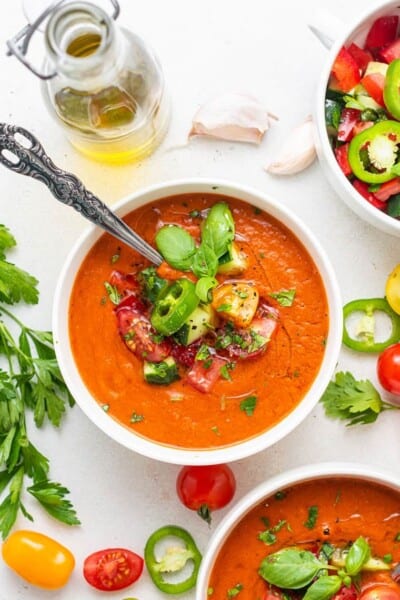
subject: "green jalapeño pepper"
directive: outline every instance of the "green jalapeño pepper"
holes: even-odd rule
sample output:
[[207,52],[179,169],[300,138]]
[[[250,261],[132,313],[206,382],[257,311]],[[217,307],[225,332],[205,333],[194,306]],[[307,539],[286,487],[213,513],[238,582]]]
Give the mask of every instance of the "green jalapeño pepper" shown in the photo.
[[386,73],[383,96],[385,104],[388,110],[396,119],[400,119],[400,98],[399,94],[400,82],[400,59],[395,59],[390,63]]
[[[384,298],[374,298],[372,299],[363,299],[351,301],[344,306],[343,311],[344,320],[343,333],[343,343],[348,347],[354,350],[362,352],[380,352],[389,346],[400,340],[400,316],[395,313]],[[376,341],[375,336],[375,312],[381,312],[385,314],[389,317],[391,324],[391,332],[388,338],[383,341]],[[348,331],[346,321],[353,313],[364,313],[356,328],[356,335],[358,339],[351,337]]]
[[[191,535],[185,530],[179,526],[168,525],[157,530],[151,535],[146,544],[144,552],[144,557],[146,566],[151,578],[158,589],[168,594],[179,594],[187,591],[191,589],[195,586],[202,557]],[[181,581],[174,582],[166,581],[164,574],[180,572],[189,560],[193,563],[193,569],[189,577]],[[159,559],[156,558],[155,549],[158,543],[164,541],[164,546],[166,538],[176,538],[183,542],[183,545],[168,546],[163,556]]]
[[171,335],[180,329],[187,319],[197,306],[199,302],[199,298],[196,294],[194,283],[187,279],[181,278],[162,290],[155,303],[151,316],[151,322],[156,331],[167,336]]
[[360,180],[372,184],[380,184],[399,176],[400,162],[397,162],[398,158],[398,144],[400,144],[400,123],[393,120],[386,120],[379,122],[358,134],[352,139],[349,146],[348,158],[353,174]]

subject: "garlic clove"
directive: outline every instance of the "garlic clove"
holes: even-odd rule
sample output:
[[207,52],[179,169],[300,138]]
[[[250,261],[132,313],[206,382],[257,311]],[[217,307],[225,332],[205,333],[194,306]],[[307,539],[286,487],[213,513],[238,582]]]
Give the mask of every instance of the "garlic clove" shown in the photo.
[[204,136],[233,141],[254,143],[259,144],[265,132],[269,127],[269,117],[276,118],[255,98],[249,95],[235,92],[228,92],[211,100],[199,108],[194,116],[189,138],[196,136]]
[[265,167],[266,171],[272,174],[279,175],[289,175],[301,172],[313,163],[316,157],[316,153],[314,140],[312,116],[309,116],[304,122],[293,130],[279,152],[276,160]]

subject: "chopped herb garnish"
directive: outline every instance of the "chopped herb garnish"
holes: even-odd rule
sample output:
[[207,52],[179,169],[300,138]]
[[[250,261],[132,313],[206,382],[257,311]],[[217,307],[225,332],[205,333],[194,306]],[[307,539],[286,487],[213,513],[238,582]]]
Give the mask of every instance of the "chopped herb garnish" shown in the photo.
[[298,378],[300,374],[298,370],[295,370],[293,373],[293,377],[296,378]]
[[277,491],[274,496],[276,500],[280,501],[286,498],[287,494],[287,492],[285,491]]
[[209,348],[206,344],[202,344],[196,354],[195,359],[197,361],[203,361],[207,360],[210,356],[210,352]]
[[201,212],[200,211],[195,209],[196,210],[193,210],[189,212],[189,216],[192,218],[196,218],[201,216]]
[[391,553],[387,553],[382,557],[384,562],[387,564],[388,564],[392,563],[393,559],[393,557]]
[[262,516],[261,519],[261,520],[266,528],[269,528],[270,526],[270,519],[267,517]]
[[104,286],[107,292],[109,298],[112,303],[116,305],[120,303],[121,297],[116,287],[111,285],[109,282],[104,282]]
[[125,334],[124,334],[123,338],[127,341],[133,340],[135,336],[135,332],[136,331],[133,330],[129,331]]
[[232,306],[231,304],[225,303],[226,304],[222,304],[216,308],[217,312],[223,312],[223,311],[227,312],[231,310]]
[[208,369],[212,366],[213,360],[212,358],[209,358],[203,362],[203,367],[204,369]]
[[252,416],[256,407],[257,401],[257,397],[255,396],[249,396],[240,402],[240,410],[244,411],[245,412],[247,416]]
[[143,421],[144,420],[144,416],[136,413],[137,412],[133,412],[131,417],[130,420],[131,423],[138,423]]
[[394,540],[396,542],[400,542],[400,532],[398,532],[395,537]]
[[105,305],[107,302],[107,298],[106,296],[102,296],[101,301],[100,299],[100,304],[103,305]]
[[118,253],[114,254],[111,258],[111,264],[115,264],[120,258],[120,253]]
[[276,299],[279,304],[284,307],[288,307],[292,306],[295,297],[296,291],[295,289],[290,289],[288,290],[281,290],[278,292],[269,294],[272,298]]
[[235,293],[242,299],[247,299],[249,294],[241,290],[235,290]]
[[259,254],[259,258],[264,259],[265,259],[266,255],[264,252],[260,252]]
[[214,589],[211,587],[210,586],[207,590],[207,595],[210,596],[214,593]]
[[271,545],[275,543],[277,539],[276,533],[277,533],[287,524],[287,520],[280,520],[275,526],[271,527],[263,532],[259,533],[258,539],[262,541],[267,545]]
[[110,405],[108,404],[104,404],[103,403],[102,408],[104,412],[108,412],[110,407]]
[[212,431],[217,435],[218,435],[219,437],[220,433],[218,426],[213,426],[211,427],[211,431]]
[[234,362],[229,362],[225,364],[220,368],[220,373],[223,378],[230,381],[232,380],[232,378],[229,371],[233,370],[236,366]]
[[304,522],[304,526],[308,528],[308,529],[312,529],[315,527],[318,515],[318,507],[315,505],[309,507],[308,512],[308,517],[306,522]]
[[335,550],[335,547],[331,544],[327,542],[322,543],[321,551],[322,557],[327,561],[329,561],[333,554]]
[[250,329],[250,335],[252,340],[247,349],[249,353],[249,354],[258,350],[264,346],[265,346],[268,341],[270,341],[266,337],[259,334],[259,333],[252,329]]
[[154,343],[159,344],[164,340],[164,335],[161,334],[151,333],[150,336],[151,339]]
[[260,215],[262,211],[258,207],[254,207],[254,214],[256,215]]
[[232,588],[227,591],[227,597],[229,598],[233,598],[237,596],[243,588],[243,585],[239,583]]

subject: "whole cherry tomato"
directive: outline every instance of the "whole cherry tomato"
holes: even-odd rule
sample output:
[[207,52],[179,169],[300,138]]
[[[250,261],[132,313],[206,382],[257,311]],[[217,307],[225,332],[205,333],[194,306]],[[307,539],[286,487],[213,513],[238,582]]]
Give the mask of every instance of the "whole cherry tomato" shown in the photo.
[[234,475],[230,467],[224,464],[219,465],[203,466],[186,466],[181,469],[177,478],[176,487],[178,496],[183,504],[188,508],[192,510],[196,510],[201,517],[208,522],[211,520],[210,511],[222,508],[228,504],[233,498],[236,488],[236,483]]
[[20,576],[33,585],[47,589],[58,589],[66,584],[75,566],[75,561],[71,552],[55,540],[40,533],[26,530],[20,530],[12,533],[2,545],[2,555],[6,564]]
[[396,343],[384,350],[379,356],[377,364],[377,372],[378,378],[383,388],[389,392],[396,395],[400,395],[400,343]]
[[90,555],[85,559],[83,567],[83,573],[85,578],[88,583],[97,589],[104,591],[115,591],[127,587],[136,581],[140,576],[142,572],[144,562],[142,558],[130,550],[119,548],[111,548],[98,551]]
[[377,584],[366,587],[361,593],[360,600],[400,600],[400,588],[398,585],[394,584],[377,583]]

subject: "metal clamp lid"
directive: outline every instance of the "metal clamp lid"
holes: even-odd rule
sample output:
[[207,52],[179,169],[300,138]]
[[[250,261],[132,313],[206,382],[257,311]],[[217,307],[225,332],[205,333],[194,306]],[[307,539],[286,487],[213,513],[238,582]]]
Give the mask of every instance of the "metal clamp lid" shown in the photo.
[[[7,48],[7,56],[14,56],[33,73],[41,79],[46,80],[54,78],[57,74],[57,71],[47,74],[40,71],[34,66],[31,63],[26,56],[31,38],[43,21],[55,11],[58,7],[66,2],[66,0],[54,0],[33,22],[32,24],[29,23],[12,38],[6,42]],[[118,0],[109,0],[115,9],[111,16],[115,21],[118,17],[120,12],[120,8]]]

